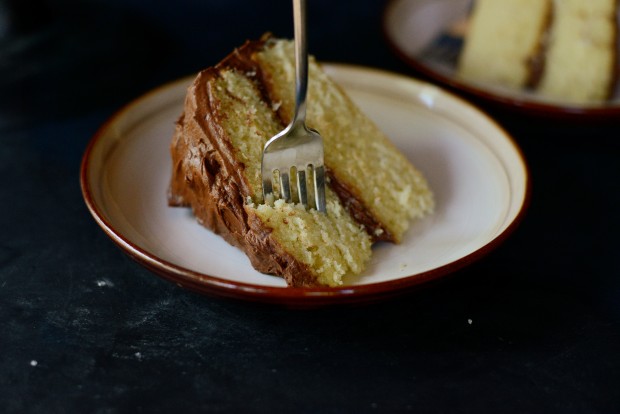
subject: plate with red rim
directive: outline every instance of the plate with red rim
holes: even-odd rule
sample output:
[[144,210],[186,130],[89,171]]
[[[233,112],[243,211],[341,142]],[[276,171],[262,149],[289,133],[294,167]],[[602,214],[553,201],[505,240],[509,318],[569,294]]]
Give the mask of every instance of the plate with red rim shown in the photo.
[[93,217],[106,234],[129,255],[145,267],[180,286],[203,293],[296,307],[313,307],[384,300],[446,276],[488,253],[510,234],[522,217],[529,200],[530,181],[526,163],[515,141],[489,117],[465,101],[435,86],[408,77],[370,68],[337,64],[324,64],[324,69],[427,177],[436,199],[436,211],[430,216],[413,224],[400,245],[382,243],[375,246],[371,261],[363,274],[347,278],[343,286],[331,288],[289,288],[281,278],[256,272],[242,252],[196,222],[189,209],[168,206],[166,196],[171,170],[169,146],[176,120],[182,112],[185,93],[191,79],[182,79],[156,89],[125,106],[101,127],[91,140],[83,156],[80,175],[83,197]]
[[[549,99],[529,91],[519,91],[495,85],[467,81],[460,78],[456,72],[458,58],[467,29],[467,21],[473,0],[389,0],[384,10],[382,24],[385,38],[389,46],[399,58],[418,72],[443,85],[465,93],[486,102],[497,104],[505,108],[532,115],[560,119],[591,120],[606,120],[617,119],[620,114],[620,82],[618,82],[610,100],[605,102],[580,105]],[[620,11],[616,16],[620,26]],[[617,49],[620,56],[620,41]],[[620,75],[620,65],[616,69]]]

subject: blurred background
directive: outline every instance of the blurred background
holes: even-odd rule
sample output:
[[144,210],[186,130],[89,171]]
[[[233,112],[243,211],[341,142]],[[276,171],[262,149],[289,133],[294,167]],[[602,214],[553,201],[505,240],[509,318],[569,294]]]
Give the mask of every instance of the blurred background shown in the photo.
[[[269,31],[277,36],[292,37],[291,1],[205,0],[156,1],[126,0],[0,0],[0,93],[3,97],[0,109],[0,128],[53,118],[64,115],[90,112],[117,106],[160,84],[193,74],[199,70],[216,63],[247,39],[254,39]],[[369,65],[394,58],[386,49],[385,56],[363,53],[364,49],[385,50],[378,46],[382,42],[380,19],[383,1],[347,2],[315,0],[310,2],[308,15],[310,51],[325,61],[349,62]],[[347,18],[346,25],[338,19]]]

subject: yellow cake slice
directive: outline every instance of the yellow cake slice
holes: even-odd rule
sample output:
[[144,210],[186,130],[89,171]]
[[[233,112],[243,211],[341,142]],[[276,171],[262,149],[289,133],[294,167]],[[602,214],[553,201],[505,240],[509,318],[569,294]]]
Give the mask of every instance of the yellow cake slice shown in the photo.
[[291,41],[265,37],[259,41],[248,42],[217,65],[201,72],[188,90],[183,114],[177,123],[171,146],[173,168],[168,200],[171,206],[190,206],[199,222],[245,252],[256,269],[261,272],[282,276],[290,286],[339,286],[344,277],[361,273],[370,259],[372,243],[378,240],[400,242],[411,221],[432,212],[433,196],[424,177],[323,71],[314,59],[310,59],[307,119],[308,126],[318,130],[324,138],[327,177],[327,215],[279,200],[263,200],[260,173],[261,156],[264,143],[288,124],[293,110],[294,72],[294,47]]
[[616,14],[617,0],[554,0],[554,16],[547,48],[545,68],[538,90],[543,95],[567,102],[579,104],[591,102],[600,102],[608,99],[613,90],[617,68],[616,44],[617,40],[617,19]]

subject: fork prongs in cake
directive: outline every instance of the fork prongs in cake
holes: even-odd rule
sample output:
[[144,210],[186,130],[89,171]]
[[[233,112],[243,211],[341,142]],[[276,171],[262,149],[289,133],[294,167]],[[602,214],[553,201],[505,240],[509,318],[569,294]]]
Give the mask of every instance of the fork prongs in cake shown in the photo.
[[312,168],[313,176],[313,187],[316,203],[316,209],[321,212],[326,212],[326,207],[325,188],[326,184],[325,179],[325,167],[323,165]]
[[275,199],[279,198],[283,199],[287,202],[298,203],[321,212],[326,212],[325,189],[325,177],[323,165],[317,166],[310,164],[305,165],[298,165],[268,169],[263,171],[263,194],[266,201],[271,194]]

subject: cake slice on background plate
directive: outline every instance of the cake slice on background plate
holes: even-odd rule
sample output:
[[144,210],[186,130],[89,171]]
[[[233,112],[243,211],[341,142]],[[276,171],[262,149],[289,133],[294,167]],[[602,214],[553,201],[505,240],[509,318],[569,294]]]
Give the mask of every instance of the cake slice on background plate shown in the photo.
[[554,0],[553,22],[550,30],[546,56],[545,69],[537,91],[543,95],[570,103],[582,104],[592,102],[601,102],[607,100],[613,92],[617,75],[617,38],[618,34],[617,21],[618,0]]

